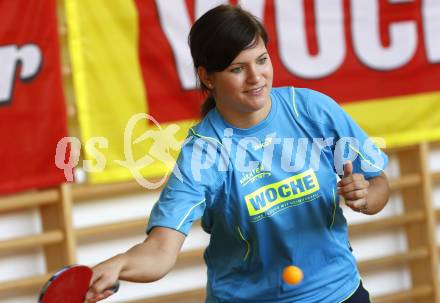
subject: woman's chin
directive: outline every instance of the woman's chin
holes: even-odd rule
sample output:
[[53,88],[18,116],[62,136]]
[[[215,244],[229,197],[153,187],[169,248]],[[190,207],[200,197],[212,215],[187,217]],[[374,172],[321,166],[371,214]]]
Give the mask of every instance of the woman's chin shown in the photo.
[[262,109],[266,107],[270,101],[270,99],[268,95],[266,94],[267,95],[263,95],[256,97],[248,97],[246,103],[251,111],[257,111]]

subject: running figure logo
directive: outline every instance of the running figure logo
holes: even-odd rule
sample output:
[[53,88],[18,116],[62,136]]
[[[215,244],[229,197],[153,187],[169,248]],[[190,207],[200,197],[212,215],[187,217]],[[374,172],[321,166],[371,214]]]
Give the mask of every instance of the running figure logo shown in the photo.
[[[133,115],[128,122],[124,132],[124,153],[126,160],[114,160],[116,163],[129,169],[136,181],[142,186],[148,189],[155,189],[161,186],[165,181],[169,173],[172,171],[180,181],[182,180],[182,176],[178,166],[174,166],[175,160],[170,153],[170,149],[175,151],[179,150],[182,143],[177,140],[175,136],[180,127],[175,124],[168,125],[164,130],[157,121],[151,116],[145,113],[138,113],[140,114]],[[156,162],[156,160],[166,165],[166,173],[158,182],[151,182],[144,178],[141,172],[142,169]],[[138,144],[148,139],[154,140],[150,148],[148,154],[135,161],[133,154],[132,144]],[[156,130],[150,129],[146,131],[132,142],[133,131],[136,125],[140,120],[144,121],[147,120],[152,122],[157,128]]]

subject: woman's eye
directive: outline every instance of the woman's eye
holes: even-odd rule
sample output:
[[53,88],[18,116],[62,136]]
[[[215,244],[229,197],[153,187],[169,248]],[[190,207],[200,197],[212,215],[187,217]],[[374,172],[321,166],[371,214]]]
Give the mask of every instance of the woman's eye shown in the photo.
[[232,73],[238,73],[242,71],[242,67],[237,67],[230,70]]
[[259,65],[260,64],[262,64],[266,63],[267,59],[267,57],[264,57],[258,60]]

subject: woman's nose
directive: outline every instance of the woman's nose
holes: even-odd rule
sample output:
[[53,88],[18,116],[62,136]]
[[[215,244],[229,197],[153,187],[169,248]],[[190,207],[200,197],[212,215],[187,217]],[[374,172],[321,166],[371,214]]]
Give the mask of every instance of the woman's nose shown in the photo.
[[247,79],[248,83],[258,83],[260,81],[261,77],[260,73],[255,68],[251,68],[250,67],[249,72]]

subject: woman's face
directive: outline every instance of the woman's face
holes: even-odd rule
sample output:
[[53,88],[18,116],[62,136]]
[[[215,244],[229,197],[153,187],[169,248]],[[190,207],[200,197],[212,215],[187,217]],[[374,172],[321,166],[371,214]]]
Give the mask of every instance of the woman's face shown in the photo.
[[216,105],[221,113],[239,114],[254,113],[270,105],[270,99],[269,94],[272,87],[273,73],[273,67],[270,58],[263,40],[258,37],[258,42],[254,47],[243,50],[224,71],[214,73],[210,76],[214,96],[216,100]]

